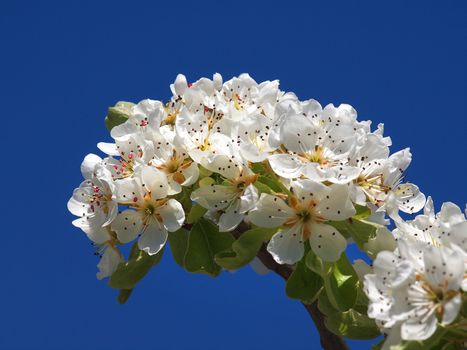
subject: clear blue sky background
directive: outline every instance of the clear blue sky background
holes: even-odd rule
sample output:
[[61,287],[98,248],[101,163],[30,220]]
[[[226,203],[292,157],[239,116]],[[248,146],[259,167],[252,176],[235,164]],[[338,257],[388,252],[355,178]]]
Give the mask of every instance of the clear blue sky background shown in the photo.
[[[2,1],[0,8],[0,91],[2,127],[2,161],[0,317],[0,349],[204,349],[315,349],[318,345],[316,330],[300,304],[285,297],[282,280],[273,275],[259,277],[249,268],[214,279],[200,275],[191,275],[178,268],[167,253],[163,262],[136,290],[127,305],[116,304],[116,292],[94,278],[97,261],[87,238],[71,225],[72,216],[66,211],[66,203],[74,187],[80,183],[79,165],[85,153],[96,152],[96,142],[110,140],[103,123],[106,108],[119,100],[137,101],[146,98],[165,99],[169,97],[169,85],[180,71],[192,81],[219,71],[227,78],[247,71],[258,80],[280,79],[284,90],[293,90],[302,99],[314,97],[323,103],[351,103],[362,118],[385,123],[387,134],[393,136],[393,151],[410,145],[415,156],[407,177],[435,198],[437,207],[444,201],[451,200],[463,206],[466,201],[467,35],[467,1],[430,2],[312,1],[250,2],[127,1]],[[351,342],[353,349],[361,349],[357,343]]]

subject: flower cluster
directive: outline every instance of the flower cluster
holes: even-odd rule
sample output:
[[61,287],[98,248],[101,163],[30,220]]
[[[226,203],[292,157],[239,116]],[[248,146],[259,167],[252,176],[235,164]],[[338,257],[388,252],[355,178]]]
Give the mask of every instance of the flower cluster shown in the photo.
[[[358,121],[356,110],[347,104],[322,106],[315,100],[300,101],[293,93],[280,91],[278,81],[256,82],[246,73],[225,82],[218,73],[211,79],[204,78],[189,84],[183,75],[179,75],[170,87],[172,96],[168,102],[146,99],[137,104],[119,103],[113,110],[122,119],[110,126],[113,142],[97,144],[106,157],[89,154],[80,165],[84,180],[68,202],[70,212],[79,217],[72,223],[83,230],[95,245],[100,256],[98,278],[110,277],[125,259],[119,247],[136,240],[138,249],[152,256],[160,252],[171,233],[187,226],[187,218],[192,204],[202,208],[204,217],[217,226],[219,232],[233,232],[240,224],[273,230],[266,248],[277,263],[295,265],[310,250],[325,263],[337,262],[348,245],[349,235],[341,231],[339,223],[349,223],[364,209],[369,212],[365,221],[381,228],[387,225],[386,214],[398,224],[393,234],[399,239],[395,253],[381,252],[375,261],[374,273],[365,276],[365,291],[370,299],[369,315],[388,333],[392,329],[401,329],[403,339],[424,339],[432,334],[439,315],[444,323],[452,322],[457,314],[467,259],[465,218],[453,204],[445,204],[440,214],[434,216],[431,204],[415,185],[404,180],[404,174],[412,159],[409,148],[390,154],[391,139],[384,136],[382,123],[372,130],[370,121]],[[410,222],[404,222],[399,213],[417,213],[425,204],[425,214]]]
[[402,340],[426,340],[436,332],[438,321],[443,326],[449,326],[457,319],[465,296],[461,293],[467,291],[467,220],[459,207],[449,202],[443,204],[440,212],[435,214],[431,198],[429,198],[425,206],[423,215],[419,215],[412,221],[396,220],[393,233],[397,240],[397,247],[394,252],[388,251],[380,252],[374,262],[374,272],[365,276],[365,291],[370,301],[368,315],[375,319],[384,332],[389,334],[386,346],[397,344]]

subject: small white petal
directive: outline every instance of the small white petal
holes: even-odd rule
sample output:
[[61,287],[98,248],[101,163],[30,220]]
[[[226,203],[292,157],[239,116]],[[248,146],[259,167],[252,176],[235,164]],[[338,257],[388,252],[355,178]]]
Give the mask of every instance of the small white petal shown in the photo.
[[280,264],[293,264],[298,261],[303,257],[304,251],[304,246],[301,233],[302,225],[298,224],[290,228],[287,228],[282,231],[280,231],[273,236],[267,246],[267,250],[273,257],[276,262]]
[[325,261],[333,262],[338,260],[345,249],[346,249],[347,243],[346,239],[339,233],[337,229],[329,225],[321,224],[312,224],[310,228],[311,234],[309,239],[310,245],[314,253],[320,257]]
[[413,320],[409,320],[403,323],[401,327],[401,336],[403,340],[425,340],[432,336],[436,330],[437,325],[437,321],[435,315],[433,314],[424,322],[419,323],[418,319]]
[[222,232],[227,232],[231,231],[237,227],[242,221],[244,217],[244,214],[240,213],[239,210],[239,201],[235,201],[237,202],[235,203],[229,207],[227,211],[220,216],[218,226],[219,224],[219,231]]
[[84,159],[81,165],[81,172],[84,178],[86,179],[90,179],[93,177],[94,171],[96,165],[101,163],[102,162],[102,158],[94,154],[88,154]]
[[178,74],[175,81],[173,85],[173,90],[175,94],[179,96],[183,96],[183,95],[188,88],[188,85],[186,77],[182,74]]
[[300,176],[302,172],[302,166],[300,162],[293,156],[289,154],[273,154],[268,157],[270,165],[274,172],[278,175],[287,178],[296,178]]
[[350,199],[349,192],[349,187],[346,185],[338,184],[334,184],[329,187],[331,191],[318,203],[316,209],[322,217],[328,220],[333,220],[337,221],[342,220],[349,218],[354,215],[355,215],[356,211]]
[[151,166],[144,166],[141,171],[141,179],[144,186],[143,186],[146,190],[151,192],[151,197],[155,199],[159,199],[167,197],[169,191],[169,187],[166,175],[162,172],[158,170]]
[[293,210],[280,198],[275,196],[263,193],[260,198],[255,209],[250,212],[248,217],[254,224],[261,227],[272,228],[280,226],[290,217],[292,217],[294,214]]
[[112,143],[99,142],[97,145],[98,148],[103,152],[108,155],[112,156],[116,156],[120,155],[120,154],[117,148],[116,144]]
[[158,253],[162,248],[165,244],[168,236],[167,229],[156,220],[150,220],[149,224],[145,227],[144,232],[141,236],[138,241],[138,247],[145,252],[150,255],[154,255]]
[[179,202],[174,199],[169,199],[164,205],[158,208],[157,212],[161,217],[163,221],[163,224],[169,232],[173,232],[179,229],[183,225],[185,218],[185,213],[182,206]]
[[453,322],[457,317],[459,313],[460,308],[462,304],[462,298],[460,294],[458,294],[451,299],[446,302],[443,306],[443,311],[442,323],[443,325],[447,325]]
[[236,196],[235,190],[231,186],[215,185],[201,187],[192,192],[191,199],[207,209],[216,210],[220,210],[226,208],[230,203]]
[[130,210],[126,210],[118,215],[115,219],[111,224],[112,231],[115,231],[120,242],[127,243],[135,239],[136,237],[141,231],[143,227],[143,221],[140,213],[136,211]]
[[108,246],[105,250],[97,266],[99,271],[96,275],[97,279],[101,280],[102,279],[110,276],[117,270],[118,264],[122,261],[122,257],[120,253],[117,248],[112,247]]
[[199,170],[198,165],[194,162],[193,162],[186,168],[182,169],[182,173],[185,179],[185,181],[180,185],[185,186],[190,186],[195,183],[198,179],[199,175]]

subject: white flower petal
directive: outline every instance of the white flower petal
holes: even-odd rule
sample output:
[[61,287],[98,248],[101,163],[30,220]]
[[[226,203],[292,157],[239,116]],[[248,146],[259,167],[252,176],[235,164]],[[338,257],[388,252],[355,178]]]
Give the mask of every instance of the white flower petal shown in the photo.
[[309,239],[310,245],[314,253],[320,257],[325,261],[333,262],[338,260],[345,249],[346,249],[347,243],[346,239],[339,233],[337,229],[329,225],[321,224],[311,224],[311,234]]
[[165,174],[151,166],[144,166],[141,171],[141,178],[144,185],[145,190],[151,192],[151,197],[155,199],[159,199],[167,197],[169,191],[169,187],[167,178]]
[[102,162],[102,158],[94,154],[88,154],[84,159],[81,165],[81,172],[84,178],[86,179],[90,179],[93,177],[94,171],[96,165],[101,163]]
[[181,171],[185,179],[185,181],[180,185],[185,186],[190,186],[195,183],[198,179],[199,175],[199,170],[198,166],[199,165],[194,162],[192,162],[189,166],[185,168]]
[[321,200],[316,207],[316,209],[322,217],[328,220],[333,220],[337,221],[342,220],[349,218],[354,215],[355,215],[356,211],[350,199],[349,192],[349,187],[346,185],[338,184],[334,184],[329,187],[331,191],[323,198]]
[[416,185],[409,183],[405,183],[398,186],[395,191],[399,208],[402,211],[408,213],[414,213],[420,211],[424,207],[426,200],[425,196],[419,189]]
[[446,302],[443,306],[443,312],[442,323],[443,325],[447,325],[453,322],[457,317],[459,313],[460,308],[462,304],[462,299],[461,294],[458,294]]
[[168,235],[166,228],[157,221],[153,219],[149,223],[145,228],[143,233],[138,241],[138,247],[145,252],[150,255],[154,255],[158,253],[162,249],[166,242]]
[[139,178],[124,178],[126,179],[115,180],[115,196],[116,200],[120,203],[135,204],[139,204],[143,203],[143,199],[144,195],[142,191],[143,189],[141,182]]
[[280,264],[293,264],[300,260],[303,256],[304,252],[304,246],[301,233],[302,225],[298,224],[290,228],[287,228],[275,234],[271,239],[267,246],[267,250],[273,257],[276,262]]
[[136,237],[141,231],[143,227],[143,222],[141,214],[139,212],[132,210],[126,210],[119,214],[111,224],[112,231],[115,231],[120,242],[127,243],[135,239]]
[[289,154],[273,154],[268,157],[269,163],[271,167],[276,174],[285,178],[296,178],[300,176],[302,172],[302,166],[300,162],[293,156]]
[[432,336],[436,330],[437,325],[437,321],[435,316],[433,313],[425,322],[421,322],[417,319],[411,319],[403,323],[401,327],[401,336],[403,340],[425,340]]
[[260,198],[257,204],[256,208],[249,212],[248,218],[256,225],[261,227],[272,228],[280,226],[290,217],[292,217],[294,214],[293,210],[279,197],[263,193]]
[[244,213],[249,211],[256,207],[256,201],[257,203],[259,197],[258,192],[255,186],[251,184],[247,186],[243,192],[242,196],[240,198],[240,202],[239,211],[240,213]]
[[192,192],[191,199],[207,209],[218,210],[225,209],[236,196],[235,190],[231,186],[215,185],[213,184],[210,186],[201,187]]
[[459,289],[464,275],[465,267],[463,257],[457,252],[446,249],[430,246],[425,249],[424,253],[425,275],[430,284],[436,287],[443,286],[447,281],[447,286],[448,290],[454,290]]
[[110,276],[117,270],[118,264],[122,261],[122,257],[120,253],[117,248],[112,247],[108,246],[105,250],[97,266],[99,271],[96,275],[97,279],[101,280],[102,279]]
[[[174,83],[171,87],[174,94],[179,96],[183,96],[183,95],[188,88],[188,85],[186,77],[182,74],[178,74]],[[173,85],[173,89],[172,87]]]
[[464,221],[465,219],[464,215],[459,207],[455,204],[450,202],[447,202],[442,204],[441,210],[438,215],[438,218],[442,221],[450,224],[451,225]]
[[163,205],[157,209],[157,212],[161,217],[163,221],[163,224],[169,232],[173,232],[179,229],[183,225],[185,218],[185,214],[184,210],[182,206],[179,202],[174,199],[170,199]]
[[301,115],[292,115],[285,120],[281,128],[281,134],[282,142],[289,151],[301,153],[312,150],[317,143],[318,136],[320,129],[312,123],[305,117]]
[[244,217],[244,214],[240,213],[239,210],[239,201],[236,201],[236,203],[228,208],[228,210],[220,216],[218,224],[219,226],[219,231],[222,232],[227,232],[231,231],[237,227],[242,221]]
[[112,143],[99,142],[97,145],[98,148],[103,152],[108,155],[112,156],[116,156],[120,155],[120,154],[117,148],[116,144]]
[[267,158],[268,154],[268,153],[262,151],[255,145],[249,142],[243,142],[240,146],[240,151],[242,155],[246,160],[254,163],[261,162]]

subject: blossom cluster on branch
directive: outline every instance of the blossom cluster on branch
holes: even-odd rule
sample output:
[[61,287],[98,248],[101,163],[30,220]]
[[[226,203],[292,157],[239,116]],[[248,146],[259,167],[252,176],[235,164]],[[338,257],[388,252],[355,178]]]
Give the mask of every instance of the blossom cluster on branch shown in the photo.
[[[211,79],[204,78],[189,84],[183,75],[179,75],[171,86],[172,96],[168,102],[147,99],[138,103],[120,102],[110,109],[105,121],[114,142],[96,145],[107,156],[87,155],[80,167],[84,180],[68,202],[68,210],[79,218],[72,223],[83,231],[93,243],[100,258],[98,279],[109,277],[109,285],[121,290],[120,299],[124,303],[135,286],[160,259],[165,246],[169,243],[175,261],[189,272],[207,273],[215,277],[222,270],[233,270],[250,263],[259,263],[255,257],[264,244],[276,263],[291,266],[293,271],[286,285],[287,295],[308,304],[316,302],[326,318],[326,325],[333,333],[350,338],[364,339],[386,334],[382,348],[410,346],[411,341],[424,341],[427,347],[447,344],[462,347],[467,336],[466,300],[467,282],[467,220],[458,206],[445,202],[439,214],[435,214],[431,197],[428,201],[416,185],[405,181],[404,174],[411,161],[409,148],[390,153],[391,138],[383,135],[382,123],[372,130],[371,121],[358,121],[356,110],[347,104],[322,106],[315,100],[300,101],[294,93],[280,91],[278,81],[256,82],[246,73],[225,82],[218,73]],[[372,267],[361,260],[350,263],[345,253],[348,243],[354,243],[374,262]],[[404,221],[400,213],[414,214],[423,208],[424,212],[411,221]],[[133,245],[126,259],[121,248],[131,241]],[[396,228],[391,232],[388,228],[392,221]]]

